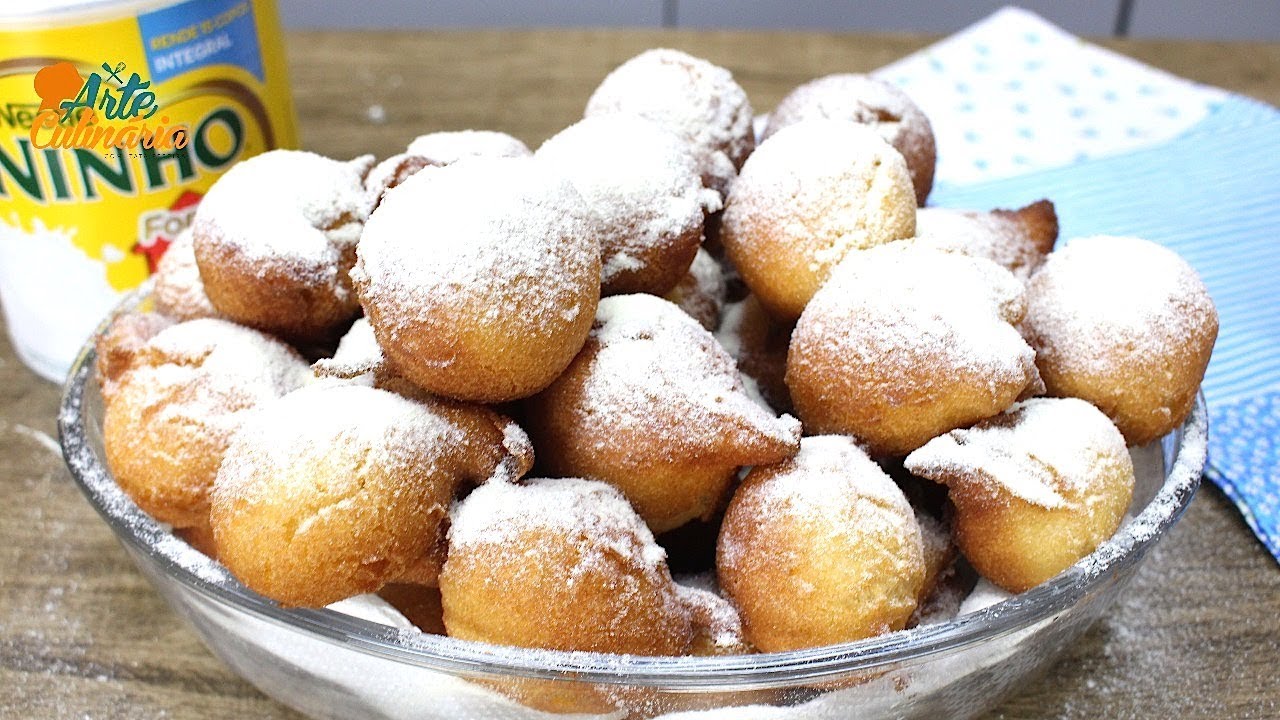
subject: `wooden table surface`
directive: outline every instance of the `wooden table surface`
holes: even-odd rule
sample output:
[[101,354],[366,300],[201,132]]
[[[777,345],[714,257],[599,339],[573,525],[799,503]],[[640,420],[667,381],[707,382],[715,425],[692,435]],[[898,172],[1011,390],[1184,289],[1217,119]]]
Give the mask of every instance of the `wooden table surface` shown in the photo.
[[[16,360],[6,334],[0,333],[0,656],[0,718],[297,718],[296,714],[261,695],[212,657],[134,569],[112,535],[74,488],[52,438],[59,389],[37,378]],[[611,68],[649,46],[676,46],[732,69],[758,109],[768,109],[799,82],[830,72],[871,70],[923,46],[935,38],[903,36],[627,31],[561,31],[504,33],[292,33],[287,40],[304,147],[337,157],[397,152],[415,135],[441,129],[486,128],[510,132],[533,146],[578,119],[590,91]],[[1175,530],[1155,550],[1124,598],[1056,667],[1005,703],[993,718],[1280,718],[1280,571],[1218,490],[1206,486]],[[1280,104],[1280,44],[1126,41],[1105,44],[1177,74]]]

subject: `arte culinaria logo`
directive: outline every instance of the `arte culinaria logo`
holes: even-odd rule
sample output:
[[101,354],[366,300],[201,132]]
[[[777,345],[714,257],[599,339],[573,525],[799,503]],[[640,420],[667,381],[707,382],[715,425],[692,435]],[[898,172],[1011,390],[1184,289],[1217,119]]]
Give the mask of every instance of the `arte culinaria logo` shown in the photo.
[[161,108],[150,82],[134,71],[126,74],[126,63],[103,63],[100,70],[83,77],[72,62],[58,62],[42,68],[34,76],[34,88],[41,101],[37,115],[30,129],[30,143],[37,148],[77,148],[112,153],[115,148],[137,152],[140,148],[161,151],[185,148],[191,138],[188,124],[168,125],[169,117],[160,113]]

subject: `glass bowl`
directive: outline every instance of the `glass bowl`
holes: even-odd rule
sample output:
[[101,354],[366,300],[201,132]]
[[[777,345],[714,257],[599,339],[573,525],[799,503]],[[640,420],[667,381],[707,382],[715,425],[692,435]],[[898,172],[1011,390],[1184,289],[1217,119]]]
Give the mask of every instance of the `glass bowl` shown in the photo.
[[[1184,426],[1150,446],[1133,449],[1137,478],[1130,517],[1113,538],[1059,576],[1018,596],[952,620],[856,642],[797,651],[730,657],[646,657],[534,650],[484,644],[394,628],[327,610],[283,609],[240,584],[223,567],[193,549],[139,509],[117,486],[102,460],[102,406],[95,377],[92,339],[82,350],[69,375],[58,419],[62,449],[74,479],[144,574],[217,656],[267,695],[313,718],[515,719],[562,717],[547,710],[583,717],[796,720],[804,718],[968,718],[991,708],[1035,671],[1050,664],[1109,607],[1128,584],[1146,555],[1183,513],[1198,487],[1206,451],[1206,411],[1201,397]],[[146,301],[145,289],[123,302],[111,317]]]

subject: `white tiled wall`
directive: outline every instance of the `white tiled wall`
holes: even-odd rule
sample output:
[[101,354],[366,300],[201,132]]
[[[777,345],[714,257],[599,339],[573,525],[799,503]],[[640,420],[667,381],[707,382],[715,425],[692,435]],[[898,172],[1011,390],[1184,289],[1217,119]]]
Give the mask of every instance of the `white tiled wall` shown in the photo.
[[[394,29],[482,27],[568,27],[577,26],[802,29],[836,31],[910,31],[945,33],[955,31],[1007,4],[1007,0],[968,0],[960,3],[935,0],[539,0],[533,3],[508,0],[358,0],[354,2],[316,2],[312,0],[277,0],[286,26],[294,28],[373,28]],[[1132,0],[1126,4],[1121,0],[1023,0],[1019,4],[1080,35],[1107,36],[1126,26],[1130,36],[1217,39],[1248,39],[1280,41],[1280,0]],[[1127,22],[1121,22],[1121,14],[1127,9]]]

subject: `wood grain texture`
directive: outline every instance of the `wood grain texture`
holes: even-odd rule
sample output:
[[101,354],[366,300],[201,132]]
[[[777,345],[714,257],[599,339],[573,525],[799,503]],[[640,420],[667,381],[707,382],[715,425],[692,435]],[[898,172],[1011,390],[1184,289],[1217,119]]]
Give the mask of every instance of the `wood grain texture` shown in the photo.
[[[111,534],[75,490],[51,441],[58,389],[40,380],[16,360],[6,336],[0,340],[0,718],[298,718],[235,676],[207,651],[136,571]],[[533,146],[578,118],[591,90],[609,69],[644,48],[662,45],[686,49],[732,68],[759,108],[769,108],[797,83],[827,72],[869,70],[929,43],[930,37],[808,34],[568,31],[501,33],[295,33],[287,39],[304,146],[333,156],[398,152],[414,135],[438,129],[487,128],[509,131]],[[1280,688],[1275,669],[1280,658],[1280,572],[1219,492],[1206,486],[1172,534],[1157,547],[1120,604],[1041,679],[1030,683],[992,716],[1003,718],[1266,718],[1280,716]],[[1111,47],[1178,74],[1280,104],[1280,44],[1108,41]]]

